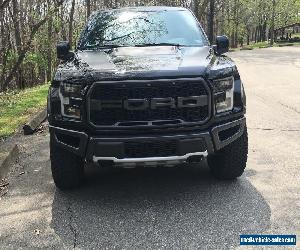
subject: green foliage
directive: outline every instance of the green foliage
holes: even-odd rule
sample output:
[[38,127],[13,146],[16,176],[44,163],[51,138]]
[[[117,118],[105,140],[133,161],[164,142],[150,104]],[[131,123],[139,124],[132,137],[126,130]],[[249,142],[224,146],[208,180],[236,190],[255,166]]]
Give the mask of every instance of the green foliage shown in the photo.
[[47,69],[47,61],[43,54],[38,52],[28,52],[23,62],[24,65],[29,64],[37,65],[43,69]]
[[300,22],[300,0],[277,0],[275,20],[275,27],[280,27],[289,24]]
[[[0,78],[4,81],[0,85],[1,89],[23,88],[27,86],[32,86],[39,82],[47,81],[52,76],[57,64],[56,55],[56,45],[58,41],[70,39],[69,30],[74,31],[71,35],[73,48],[78,40],[82,27],[86,24],[87,18],[87,1],[75,0],[75,13],[71,13],[71,0],[63,1],[62,5],[56,5],[61,1],[47,0],[23,0],[14,2],[18,5],[14,9],[12,4],[6,6],[5,11],[0,13],[0,30],[2,31],[0,39]],[[213,23],[214,36],[224,34],[228,36],[230,40],[231,46],[235,48],[242,44],[245,46],[248,42],[263,42],[268,41],[268,36],[273,23],[272,20],[274,15],[274,25],[275,29],[279,28],[285,25],[300,22],[300,0],[193,0],[193,4],[190,6],[195,12],[205,30]],[[116,0],[112,1],[93,1],[90,7],[91,11],[109,8],[142,5],[154,5],[183,6],[187,7],[188,0],[127,0],[121,1]],[[16,64],[19,55],[17,45],[26,50],[26,55],[23,62],[19,65]],[[30,35],[35,26],[42,20],[44,20],[43,24],[33,36]],[[25,46],[30,38],[30,48]],[[210,10],[212,1],[215,9]],[[214,15],[212,19],[207,18],[211,15]],[[291,33],[291,29],[285,31]],[[18,66],[16,71],[14,66]],[[210,23],[208,20],[214,20]],[[73,20],[72,24],[69,20]],[[275,2],[275,9],[273,4]]]
[[244,49],[252,49],[261,48],[265,48],[270,47],[269,43],[267,41],[263,41],[263,42],[252,43],[249,45],[244,47]]

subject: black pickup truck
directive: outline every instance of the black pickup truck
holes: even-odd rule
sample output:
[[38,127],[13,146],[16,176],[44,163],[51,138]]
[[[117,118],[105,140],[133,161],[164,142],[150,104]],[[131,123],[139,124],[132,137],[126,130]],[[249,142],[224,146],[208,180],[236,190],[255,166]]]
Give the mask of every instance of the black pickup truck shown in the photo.
[[246,109],[246,99],[243,86],[235,63],[225,55],[229,48],[229,42],[226,36],[217,36],[215,46],[210,44],[200,24],[191,12],[185,8],[165,7],[139,7],[115,9],[95,12],[90,18],[82,32],[76,48],[72,53],[69,42],[60,42],[57,47],[58,57],[61,61],[50,87],[48,99],[48,116],[50,127],[50,153],[52,173],[56,186],[62,190],[76,187],[81,184],[84,174],[84,166],[86,162],[93,162],[102,167],[174,166],[183,163],[193,163],[206,159],[213,175],[220,179],[233,179],[242,175],[246,166],[248,150],[248,140],[245,115]]

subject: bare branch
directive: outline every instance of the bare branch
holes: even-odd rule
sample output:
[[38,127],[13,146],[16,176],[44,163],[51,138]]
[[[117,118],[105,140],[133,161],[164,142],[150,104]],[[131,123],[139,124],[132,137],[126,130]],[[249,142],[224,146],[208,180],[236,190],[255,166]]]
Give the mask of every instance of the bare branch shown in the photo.
[[10,1],[11,0],[4,0],[0,6],[0,10],[1,10],[8,6],[8,5]]
[[60,0],[53,9],[48,12],[46,16],[33,26],[30,33],[29,38],[22,49],[19,54],[16,62],[10,71],[3,84],[2,89],[3,91],[6,90],[9,84],[15,76],[15,72],[19,69],[27,53],[31,47],[32,42],[35,36],[38,31],[48,20],[52,15],[58,11],[60,6],[63,4],[64,0]]

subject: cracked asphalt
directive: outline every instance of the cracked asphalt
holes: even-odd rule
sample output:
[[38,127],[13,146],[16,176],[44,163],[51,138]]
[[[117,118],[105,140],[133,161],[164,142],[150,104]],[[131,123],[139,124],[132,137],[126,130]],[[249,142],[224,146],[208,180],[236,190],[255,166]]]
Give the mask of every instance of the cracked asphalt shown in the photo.
[[56,190],[51,177],[48,146],[49,136],[46,131],[32,136],[15,138],[21,149],[20,161],[13,167],[8,177],[9,185],[8,193],[0,199],[0,249],[183,249],[246,249],[239,246],[239,234],[297,234],[300,239],[300,85],[300,47],[285,47],[236,52],[229,54],[237,62],[247,93],[248,108],[247,115],[250,146],[248,165],[244,176],[237,180],[229,182],[217,181],[210,174],[206,164],[173,168],[147,169],[115,170],[101,169],[96,166],[87,166],[87,180],[85,186],[78,190],[64,193]]

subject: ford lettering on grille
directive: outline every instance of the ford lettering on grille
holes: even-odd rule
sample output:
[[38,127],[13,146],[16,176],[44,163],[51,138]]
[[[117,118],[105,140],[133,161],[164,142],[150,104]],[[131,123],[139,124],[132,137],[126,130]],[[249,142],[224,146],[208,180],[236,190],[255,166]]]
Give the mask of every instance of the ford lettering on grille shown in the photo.
[[114,109],[123,109],[131,111],[138,110],[142,110],[151,109],[153,110],[161,108],[169,108],[173,109],[178,108],[193,108],[205,106],[208,104],[208,98],[205,94],[201,96],[182,97],[174,98],[170,97],[166,98],[139,99],[115,100],[92,100],[91,105],[93,110]]

